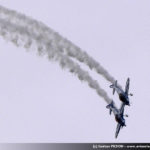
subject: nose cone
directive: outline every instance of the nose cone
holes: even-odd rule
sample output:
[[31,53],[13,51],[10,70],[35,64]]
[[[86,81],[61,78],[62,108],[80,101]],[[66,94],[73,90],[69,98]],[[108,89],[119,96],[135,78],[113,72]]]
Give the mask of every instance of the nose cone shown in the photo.
[[126,101],[126,105],[130,106],[130,103],[128,98]]
[[124,119],[122,123],[123,123],[123,126],[126,126],[125,121]]

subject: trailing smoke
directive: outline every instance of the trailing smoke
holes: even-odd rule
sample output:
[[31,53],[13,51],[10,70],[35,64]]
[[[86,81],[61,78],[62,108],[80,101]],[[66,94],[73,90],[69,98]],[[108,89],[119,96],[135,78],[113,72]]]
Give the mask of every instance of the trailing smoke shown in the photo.
[[[17,11],[10,10],[1,6],[0,7],[0,18],[3,18],[8,20],[14,24],[18,25],[18,24],[23,27],[26,27],[28,30],[33,31],[37,34],[41,35],[43,37],[41,38],[47,39],[51,44],[52,42],[54,46],[55,44],[55,50],[62,52],[64,54],[74,58],[83,63],[87,65],[91,70],[93,69],[99,74],[103,76],[104,78],[112,83],[116,82],[115,81],[114,77],[113,77],[109,74],[107,70],[106,70],[95,60],[91,57],[85,52],[75,45],[70,41],[64,38],[56,32],[51,29],[42,23],[32,19],[31,18],[24,15],[16,12]],[[117,86],[121,87],[120,85]]]
[[52,59],[59,62],[60,66],[67,69],[72,73],[73,73],[78,76],[79,80],[83,81],[82,80],[87,82],[89,86],[90,87],[96,90],[97,94],[105,99],[105,101],[109,104],[111,103],[112,99],[110,99],[105,91],[101,88],[96,80],[92,79],[92,78],[89,74],[89,73],[80,68],[80,66],[69,58],[68,56],[61,53],[56,47],[57,47],[57,43],[50,41],[47,39],[43,38],[43,35],[39,34],[37,34],[38,31],[35,32],[31,30],[30,29],[29,31],[27,26],[22,26],[19,24],[17,25],[11,22],[10,23],[8,19],[0,19],[0,34],[3,38],[8,40],[15,44],[17,46],[23,46],[26,48],[31,48],[33,45],[36,46],[38,51],[43,52],[47,54],[49,59]]

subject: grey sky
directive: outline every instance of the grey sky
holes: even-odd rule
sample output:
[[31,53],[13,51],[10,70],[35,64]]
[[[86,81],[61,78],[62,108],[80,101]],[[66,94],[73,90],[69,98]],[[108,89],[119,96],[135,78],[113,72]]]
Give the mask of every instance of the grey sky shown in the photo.
[[[131,77],[131,85],[130,90],[135,96],[131,98],[132,106],[126,108],[125,112],[130,115],[126,120],[127,127],[122,129],[117,140],[113,137],[116,129],[116,123],[113,116],[109,116],[108,110],[105,109],[106,104],[104,100],[96,94],[96,92],[88,87],[86,83],[82,83],[73,75],[59,67],[57,63],[53,62],[49,62],[46,58],[38,57],[35,51],[27,53],[24,49],[15,47],[1,39],[0,42],[1,47],[0,54],[0,66],[1,70],[0,87],[1,94],[0,95],[0,141],[3,142],[149,142],[150,136],[149,124],[150,120],[150,98],[149,94],[150,74],[149,68],[150,60],[150,1],[128,0],[119,1],[119,0],[110,1],[98,0],[78,0],[74,1],[64,0],[38,0],[38,2],[34,0],[19,1],[19,0],[10,1],[6,0],[0,4],[14,10],[16,10],[43,22],[56,31],[80,47],[97,60],[117,79],[120,84],[124,87],[127,77]],[[117,95],[112,96],[112,92],[109,88],[109,82],[94,72],[89,72],[109,94],[119,106],[120,104]],[[81,65],[84,69],[88,68]]]

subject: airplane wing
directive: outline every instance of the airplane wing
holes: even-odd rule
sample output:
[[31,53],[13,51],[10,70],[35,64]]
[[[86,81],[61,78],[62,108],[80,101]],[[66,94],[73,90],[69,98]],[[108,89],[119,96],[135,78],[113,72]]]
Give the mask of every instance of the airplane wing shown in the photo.
[[121,104],[120,113],[123,118],[124,113],[124,109],[125,105],[124,103]]
[[128,78],[126,83],[125,92],[128,96],[130,82],[130,79]]
[[116,139],[118,135],[121,127],[121,124],[118,123],[117,126],[115,136]]

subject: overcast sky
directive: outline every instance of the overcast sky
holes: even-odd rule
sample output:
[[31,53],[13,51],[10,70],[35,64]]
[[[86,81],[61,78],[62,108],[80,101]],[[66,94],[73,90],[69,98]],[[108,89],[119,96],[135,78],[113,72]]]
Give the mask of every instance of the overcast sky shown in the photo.
[[[25,14],[41,21],[80,47],[104,66],[117,80],[124,88],[127,77],[130,77],[131,81],[130,91],[135,95],[130,98],[132,104],[131,107],[126,106],[125,111],[129,116],[126,120],[127,127],[123,128],[119,134],[118,139],[115,139],[116,122],[113,115],[109,117],[109,112],[106,108],[107,103],[93,90],[89,88],[87,84],[79,81],[77,77],[66,70],[62,70],[59,66],[57,62],[49,62],[47,58],[38,56],[36,51],[28,52],[22,48],[18,48],[0,38],[0,131],[0,142],[150,142],[150,79],[150,1],[148,0],[94,0],[21,0],[0,0],[1,5]],[[110,83],[100,76],[86,67],[81,65],[85,69],[92,75],[114,100],[120,107],[120,102],[117,95],[113,96],[112,91],[109,87]]]

